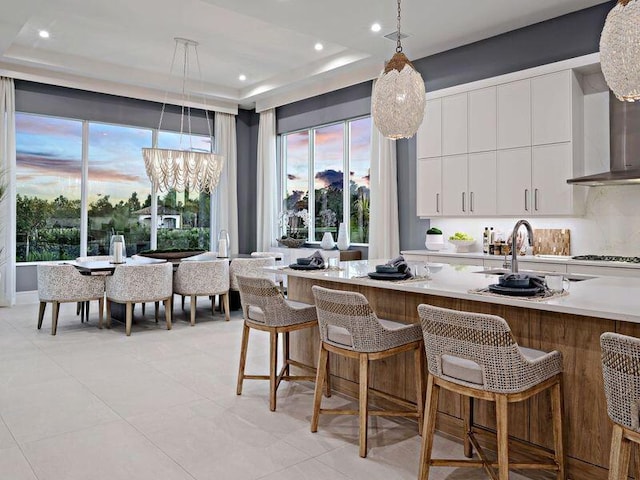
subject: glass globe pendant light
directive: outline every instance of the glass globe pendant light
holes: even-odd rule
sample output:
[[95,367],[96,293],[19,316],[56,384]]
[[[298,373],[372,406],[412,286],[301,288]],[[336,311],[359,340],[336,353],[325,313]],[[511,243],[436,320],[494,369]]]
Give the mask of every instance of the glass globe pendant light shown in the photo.
[[618,0],[617,4],[608,14],[600,39],[600,57],[601,67],[607,84],[619,100],[633,102],[640,99],[640,0]]
[[372,117],[377,128],[384,136],[391,139],[410,138],[415,134],[423,119],[425,104],[425,87],[424,82],[420,74],[402,51],[400,27],[401,15],[401,1],[397,1],[397,43],[396,52],[387,64],[375,83],[372,95]]

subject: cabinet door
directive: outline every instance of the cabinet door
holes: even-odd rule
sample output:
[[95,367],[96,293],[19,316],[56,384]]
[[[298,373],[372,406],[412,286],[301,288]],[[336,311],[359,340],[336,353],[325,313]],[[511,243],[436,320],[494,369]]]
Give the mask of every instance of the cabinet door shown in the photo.
[[417,162],[417,188],[416,200],[417,202],[416,209],[418,217],[432,217],[441,215],[441,199],[442,169],[441,158],[432,158],[430,159],[419,159]]
[[496,151],[480,153],[469,154],[468,159],[468,178],[469,200],[469,213],[472,215],[487,216],[496,214],[496,194],[497,190],[496,175]]
[[533,200],[533,213],[540,215],[560,215],[573,213],[573,186],[567,184],[566,180],[572,177],[572,144],[568,142],[559,144],[533,147],[532,174]]
[[457,155],[455,156],[442,157],[442,215],[467,215],[469,212],[469,203],[467,177],[468,169],[468,155]]
[[572,95],[571,86],[573,73],[569,70],[532,78],[531,83],[532,105],[532,139],[533,145],[538,145],[571,141],[572,126],[571,121]]
[[469,153],[496,150],[497,140],[497,90],[495,86],[483,89],[469,92],[468,103],[469,101],[469,149]]
[[498,103],[497,101],[498,115],[497,132],[498,144],[498,149],[502,149],[531,146],[531,97],[530,80],[527,79],[497,86]]
[[442,130],[441,109],[442,99],[433,99],[426,102],[424,119],[417,132],[417,158],[424,158],[440,157],[442,154],[442,145],[441,138]]
[[506,150],[499,150],[497,153],[497,211],[498,215],[528,215],[532,214],[531,199],[531,147]]
[[468,150],[468,121],[467,98],[467,93],[464,93],[456,95],[442,98],[442,156],[451,155],[466,154]]

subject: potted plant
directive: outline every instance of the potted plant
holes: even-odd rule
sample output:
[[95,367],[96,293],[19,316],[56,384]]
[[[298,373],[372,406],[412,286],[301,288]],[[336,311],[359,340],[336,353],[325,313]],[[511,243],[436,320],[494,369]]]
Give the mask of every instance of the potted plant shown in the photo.
[[277,240],[279,244],[284,245],[290,248],[297,248],[303,246],[307,239],[309,216],[307,209],[301,209],[296,211],[292,210],[282,211],[279,216],[279,223],[280,227],[284,232],[283,236]]

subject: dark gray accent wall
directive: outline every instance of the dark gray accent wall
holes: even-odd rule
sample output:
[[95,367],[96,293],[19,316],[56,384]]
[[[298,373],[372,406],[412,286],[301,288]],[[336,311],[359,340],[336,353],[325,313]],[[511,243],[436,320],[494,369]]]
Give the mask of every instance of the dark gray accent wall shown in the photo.
[[[141,127],[150,128],[158,128],[162,108],[162,104],[154,102],[118,96],[20,80],[15,80],[16,108],[18,112],[32,113]],[[162,123],[162,130],[180,131],[181,108],[174,105],[167,105]],[[196,109],[191,109],[191,133],[209,135],[204,110]],[[214,113],[209,111],[209,121],[213,132]],[[182,131],[188,132],[188,127],[185,123]]]
[[239,110],[236,120],[237,152],[237,162],[238,214],[239,253],[249,253],[256,250],[257,240],[257,200],[256,196],[257,174],[257,159],[258,137],[259,116],[255,111]]

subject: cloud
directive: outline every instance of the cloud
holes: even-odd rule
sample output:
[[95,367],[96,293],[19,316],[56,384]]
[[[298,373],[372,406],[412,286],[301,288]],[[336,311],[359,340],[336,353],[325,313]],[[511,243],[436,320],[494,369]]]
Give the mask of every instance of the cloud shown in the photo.
[[343,185],[343,173],[332,169],[328,169],[323,171],[316,173],[315,178],[316,182],[316,186],[319,186],[320,188],[333,186],[332,187],[340,189]]
[[289,173],[287,176],[288,180],[293,181],[301,180],[302,178],[299,176]]
[[16,113],[16,131],[20,133],[35,135],[54,135],[59,137],[64,136],[69,136],[76,137],[81,141],[82,131],[82,125],[81,121],[65,119],[59,119],[36,115]]

